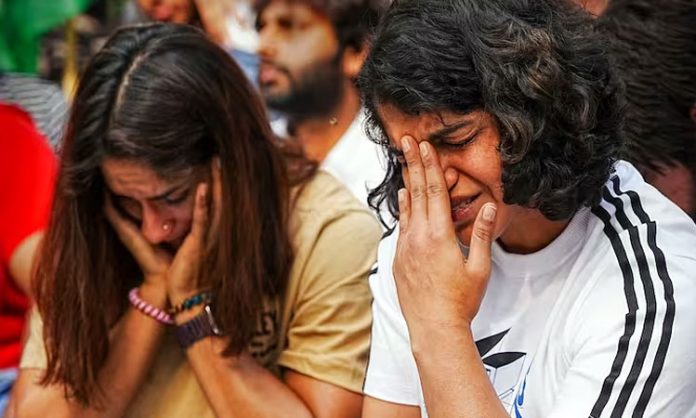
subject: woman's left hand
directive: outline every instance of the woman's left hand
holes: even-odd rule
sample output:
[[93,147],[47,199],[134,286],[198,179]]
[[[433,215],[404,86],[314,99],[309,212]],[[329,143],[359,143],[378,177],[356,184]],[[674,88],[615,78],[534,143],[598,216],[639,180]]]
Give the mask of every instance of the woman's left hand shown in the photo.
[[174,304],[178,304],[185,299],[201,291],[199,284],[200,267],[209,248],[208,243],[217,238],[212,232],[216,230],[216,226],[219,222],[220,176],[219,162],[214,161],[211,168],[212,188],[212,200],[208,199],[211,185],[202,182],[197,186],[193,212],[191,230],[177,251],[168,270],[167,279],[167,287],[170,301]]
[[412,137],[403,137],[402,148],[406,162],[403,172],[406,188],[399,191],[399,235],[393,269],[401,308],[412,334],[436,326],[469,326],[478,311],[488,282],[491,266],[491,248],[496,208],[492,203],[484,205],[476,218],[472,234],[468,260],[461,252],[452,220],[448,189],[437,153],[431,145],[425,141],[418,144]]

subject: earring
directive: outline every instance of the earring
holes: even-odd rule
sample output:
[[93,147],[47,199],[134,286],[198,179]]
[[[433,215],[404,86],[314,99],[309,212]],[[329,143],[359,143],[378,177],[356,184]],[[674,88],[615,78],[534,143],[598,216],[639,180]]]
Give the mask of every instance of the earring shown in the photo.
[[171,228],[171,224],[168,222],[164,222],[162,225],[162,229],[165,231],[169,231]]

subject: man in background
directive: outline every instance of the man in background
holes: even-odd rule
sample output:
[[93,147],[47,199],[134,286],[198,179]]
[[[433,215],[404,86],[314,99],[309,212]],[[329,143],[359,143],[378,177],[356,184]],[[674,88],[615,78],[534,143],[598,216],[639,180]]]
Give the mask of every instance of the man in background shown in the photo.
[[367,204],[368,189],[376,186],[383,180],[385,171],[381,163],[378,147],[367,138],[363,130],[363,111],[355,80],[367,53],[369,36],[378,22],[378,16],[385,4],[382,0],[262,0],[257,3],[257,27],[259,34],[259,53],[261,60],[258,82],[267,105],[284,116],[283,123],[273,126],[277,133],[294,137],[300,142],[309,158],[320,163],[321,167],[342,181],[361,202]]

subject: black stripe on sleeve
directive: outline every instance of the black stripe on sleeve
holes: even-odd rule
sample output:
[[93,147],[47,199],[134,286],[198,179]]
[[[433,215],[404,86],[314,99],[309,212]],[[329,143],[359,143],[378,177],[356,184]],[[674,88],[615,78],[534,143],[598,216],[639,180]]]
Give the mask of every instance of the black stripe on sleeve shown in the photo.
[[[668,272],[664,253],[658,246],[656,241],[657,231],[657,226],[654,221],[650,221],[648,215],[643,209],[641,204],[639,195],[634,191],[628,191],[626,193],[630,198],[634,209],[643,222],[644,218],[647,222],[648,240],[648,244],[651,250],[654,255],[657,268],[657,272],[664,289],[664,298],[666,305],[666,312],[663,322],[661,335],[652,369],[638,400],[636,407],[631,418],[641,418],[646,410],[655,385],[662,371],[672,334],[676,310],[676,304],[674,298],[674,291],[673,284]],[[616,192],[620,190],[618,178],[614,184]]]
[[605,209],[598,205],[591,210],[604,224],[604,233],[609,239],[619,264],[623,276],[624,286],[624,291],[627,303],[628,309],[623,335],[619,338],[616,354],[609,373],[603,383],[599,396],[594,405],[591,411],[591,417],[600,417],[609,400],[615,382],[620,374],[625,362],[631,337],[635,331],[636,314],[638,307],[636,296],[633,284],[634,280],[633,273],[626,252],[618,234],[611,224],[611,216]]
[[[635,253],[644,290],[647,304],[645,323],[632,368],[617,400],[617,404],[611,414],[611,418],[624,416],[627,403],[639,377],[644,364],[649,346],[650,334],[655,326],[658,305],[649,271],[643,246],[639,240],[638,229],[631,224],[623,209],[624,200],[620,198],[627,195],[630,200],[630,207],[646,229],[648,247],[654,256],[657,275],[662,283],[664,291],[665,315],[661,325],[660,338],[652,367],[640,394],[635,408],[632,412],[632,418],[642,418],[645,412],[664,365],[672,333],[676,308],[674,298],[673,284],[668,272],[664,253],[657,243],[657,226],[644,209],[639,195],[634,190],[621,191],[619,178],[615,177],[611,179],[616,197],[604,190],[604,198],[617,208],[616,217],[622,228],[628,230],[632,249]],[[624,289],[629,309],[626,319],[624,335],[620,338],[616,355],[610,372],[605,380],[598,398],[591,412],[591,417],[599,417],[603,412],[611,395],[614,383],[620,374],[627,356],[628,343],[635,329],[636,296],[633,287],[633,271],[627,261],[626,251],[619,237],[619,233],[612,227],[610,214],[602,207],[598,206],[591,211],[604,222],[604,231],[612,245],[624,277]],[[650,333],[645,332],[649,326]]]
[[[627,225],[620,221],[623,227],[629,226],[627,229],[635,259],[637,263],[639,276],[642,284],[646,303],[646,308],[643,327],[639,338],[635,356],[631,368],[624,384],[621,389],[614,408],[610,417],[622,417],[626,409],[630,396],[638,381],[646,359],[655,324],[656,310],[656,299],[647,259],[640,240],[638,227],[631,225]],[[617,218],[621,220],[622,217],[627,220],[623,205],[622,198],[612,196],[606,188],[602,191],[606,200],[615,206]]]

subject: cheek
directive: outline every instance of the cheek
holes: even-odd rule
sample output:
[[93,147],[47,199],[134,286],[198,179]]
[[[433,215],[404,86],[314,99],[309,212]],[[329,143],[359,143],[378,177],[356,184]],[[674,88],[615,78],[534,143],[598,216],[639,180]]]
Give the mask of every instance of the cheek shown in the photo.
[[166,215],[168,219],[172,219],[175,223],[176,227],[175,235],[180,235],[185,233],[189,231],[191,226],[193,215],[193,206],[184,205],[179,208],[172,208],[168,210]]

